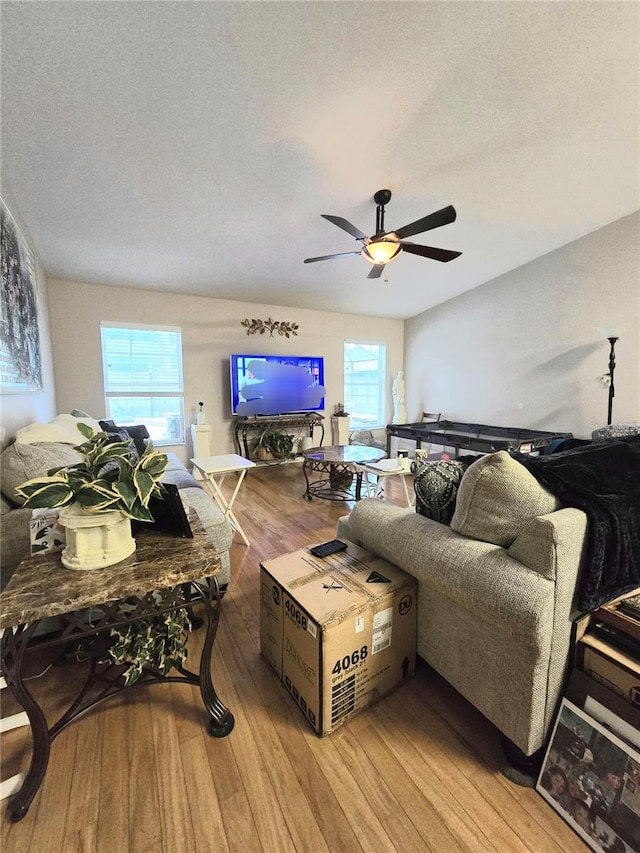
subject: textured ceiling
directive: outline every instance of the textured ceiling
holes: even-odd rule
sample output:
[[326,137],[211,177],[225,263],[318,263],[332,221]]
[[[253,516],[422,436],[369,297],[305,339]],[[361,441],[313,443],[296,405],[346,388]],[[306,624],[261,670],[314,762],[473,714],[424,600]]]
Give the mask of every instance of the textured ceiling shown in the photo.
[[[201,2],[5,2],[2,6],[2,176],[31,234],[42,265],[50,277],[197,294],[246,301],[402,318],[412,316],[637,210],[639,203],[639,5],[635,2]],[[446,264],[401,253],[377,282],[365,278],[371,267],[358,256],[305,265],[303,258],[357,249],[354,239],[319,216],[324,213],[342,216],[370,235],[375,231],[374,191],[385,186],[393,190],[385,225],[398,227],[451,203],[457,208],[457,222],[412,238],[413,242],[463,251],[463,256]]]

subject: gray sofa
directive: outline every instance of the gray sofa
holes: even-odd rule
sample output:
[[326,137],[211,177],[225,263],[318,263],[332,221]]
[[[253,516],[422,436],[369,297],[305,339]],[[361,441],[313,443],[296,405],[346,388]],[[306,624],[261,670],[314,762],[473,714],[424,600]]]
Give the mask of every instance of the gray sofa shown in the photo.
[[[45,441],[30,443],[15,441],[0,454],[0,480],[1,502],[0,533],[0,561],[3,587],[23,557],[29,553],[30,547],[29,521],[33,510],[22,507],[23,500],[15,493],[15,487],[31,478],[45,474],[50,468],[72,464],[80,459],[70,443]],[[221,560],[220,585],[228,585],[230,578],[230,564],[229,551],[233,536],[232,528],[215,502],[173,453],[168,453],[169,465],[163,480],[176,485],[191,507],[195,509]]]
[[479,710],[527,757],[543,746],[561,697],[568,668],[577,581],[583,564],[586,547],[587,517],[576,508],[561,508],[556,498],[505,451],[478,458],[465,472],[459,486],[455,511],[450,527],[412,511],[372,499],[360,501],[338,524],[337,535],[352,541],[394,563],[418,579],[417,652]]

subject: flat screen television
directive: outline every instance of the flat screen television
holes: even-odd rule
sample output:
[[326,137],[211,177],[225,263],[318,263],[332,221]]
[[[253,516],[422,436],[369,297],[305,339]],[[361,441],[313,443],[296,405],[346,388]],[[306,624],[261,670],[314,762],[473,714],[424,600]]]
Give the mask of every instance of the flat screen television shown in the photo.
[[230,358],[232,414],[240,416],[276,415],[325,410],[324,368],[324,357],[310,356],[260,355],[250,354],[232,354]]

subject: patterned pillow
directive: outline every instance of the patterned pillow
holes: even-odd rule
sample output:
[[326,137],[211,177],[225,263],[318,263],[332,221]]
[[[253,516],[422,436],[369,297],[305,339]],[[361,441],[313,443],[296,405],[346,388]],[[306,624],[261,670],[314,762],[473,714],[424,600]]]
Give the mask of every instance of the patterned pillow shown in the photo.
[[108,439],[109,443],[125,442],[129,442],[129,459],[135,466],[140,460],[140,453],[139,453],[134,440],[127,429],[121,429],[119,430],[108,433]]
[[[458,487],[463,475],[470,463],[469,459],[459,459],[417,462],[412,462],[411,471],[414,477],[414,486],[416,497],[416,512],[443,524],[449,525],[454,513]],[[469,457],[472,462],[476,457]]]
[[101,429],[110,435],[118,432],[122,430],[126,430],[130,437],[134,442],[140,456],[144,453],[146,446],[146,440],[150,437],[147,429],[145,425],[132,425],[120,426],[115,424],[113,420],[101,420],[99,423]]
[[[129,451],[128,458],[132,465],[136,465],[140,460],[140,455],[137,450],[134,440],[131,437],[127,430],[121,428],[121,430],[108,433],[108,437],[109,443],[124,442],[129,441]],[[116,474],[119,470],[119,466],[117,460],[111,460],[102,467],[99,472],[99,476],[106,476],[111,473]]]

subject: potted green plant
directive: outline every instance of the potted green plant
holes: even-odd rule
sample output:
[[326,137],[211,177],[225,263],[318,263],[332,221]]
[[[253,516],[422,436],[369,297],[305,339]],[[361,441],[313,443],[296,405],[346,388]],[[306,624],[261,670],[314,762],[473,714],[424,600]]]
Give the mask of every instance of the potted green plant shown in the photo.
[[[118,562],[135,551],[135,541],[131,534],[131,519],[148,522],[153,520],[148,505],[152,495],[161,495],[162,489],[160,481],[168,465],[167,455],[154,450],[152,444],[148,443],[143,454],[139,457],[130,441],[111,441],[104,432],[96,432],[84,424],[78,424],[78,429],[86,440],[74,448],[83,458],[76,464],[50,469],[46,476],[30,479],[15,489],[25,500],[25,507],[59,508],[59,521],[66,529],[66,546],[62,554],[62,563],[70,568],[96,569]],[[99,537],[93,532],[97,526],[102,529]]]
[[291,435],[274,430],[265,430],[261,435],[256,445],[256,452],[257,458],[264,460],[274,459],[279,460],[286,458],[291,454],[293,447],[293,438]]

